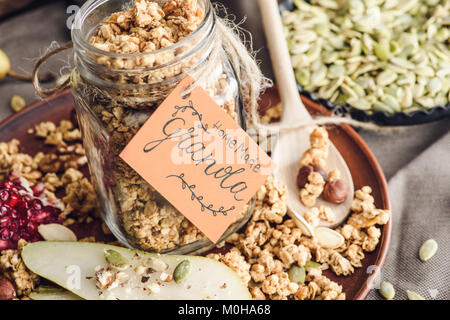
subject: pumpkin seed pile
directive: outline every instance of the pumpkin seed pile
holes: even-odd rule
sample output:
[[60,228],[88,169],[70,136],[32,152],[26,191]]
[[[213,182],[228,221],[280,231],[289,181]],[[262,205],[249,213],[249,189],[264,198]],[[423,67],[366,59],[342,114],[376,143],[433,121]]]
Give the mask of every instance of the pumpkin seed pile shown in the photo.
[[450,0],[311,0],[309,4],[302,0],[295,0],[296,10],[282,13],[284,28],[297,81],[305,90],[316,93],[320,98],[327,99],[336,104],[347,104],[355,108],[369,112],[382,111],[389,113],[401,112],[408,113],[447,104],[450,99],[450,52],[449,48],[450,26]]

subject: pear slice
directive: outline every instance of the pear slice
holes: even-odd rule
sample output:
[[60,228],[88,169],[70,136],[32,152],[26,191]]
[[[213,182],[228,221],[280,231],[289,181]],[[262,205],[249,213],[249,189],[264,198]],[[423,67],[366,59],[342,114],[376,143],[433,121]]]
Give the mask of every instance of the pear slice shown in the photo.
[[[182,299],[186,300],[209,299],[251,299],[248,289],[234,271],[225,265],[212,259],[197,256],[163,255],[128,249],[104,244],[77,242],[59,242],[37,242],[26,245],[23,249],[22,256],[25,265],[33,272],[55,283],[82,298],[90,300],[104,299],[135,300],[162,300],[166,299],[175,300]],[[97,289],[95,272],[102,268],[112,268],[105,258],[105,252],[111,252],[111,250],[119,254],[130,263],[126,268],[121,267],[121,279],[126,279],[117,285],[103,290]],[[190,265],[189,272],[182,281],[163,281],[168,275],[172,275],[177,266],[184,260],[189,261]],[[146,269],[145,275],[141,272]]]
[[33,300],[83,300],[81,298],[66,290],[61,288],[45,287],[41,287],[36,291],[31,293],[29,297]]

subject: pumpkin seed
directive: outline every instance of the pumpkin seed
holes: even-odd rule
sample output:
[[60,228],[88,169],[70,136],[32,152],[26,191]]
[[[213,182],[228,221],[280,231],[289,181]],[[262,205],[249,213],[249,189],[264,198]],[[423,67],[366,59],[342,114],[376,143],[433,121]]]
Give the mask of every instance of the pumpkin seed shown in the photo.
[[340,247],[344,244],[345,240],[343,236],[339,233],[329,228],[323,227],[319,227],[315,229],[314,234],[316,239],[320,245],[321,247],[329,249],[335,249]]
[[405,88],[404,86],[404,94],[401,103],[402,108],[405,109],[411,106],[413,102],[413,97],[412,90],[410,86],[406,86]]
[[392,113],[395,111],[392,108],[385,104],[378,101],[376,101],[372,106],[374,110],[379,111],[385,112],[388,113]]
[[192,263],[188,260],[183,260],[178,264],[174,270],[173,274],[173,278],[176,283],[183,283],[186,279],[192,268]]
[[382,282],[381,282],[379,290],[380,294],[386,299],[388,300],[392,300],[393,299],[395,295],[395,291],[394,287],[390,282],[384,281]]
[[328,75],[327,73],[328,78],[333,79],[338,78],[345,75],[346,69],[344,66],[340,65],[332,65],[328,70]]
[[390,84],[396,80],[398,76],[397,74],[390,70],[386,70],[377,75],[376,82],[379,86],[386,86]]
[[108,263],[112,266],[119,269],[126,269],[129,265],[129,261],[121,254],[117,251],[110,249],[106,250],[105,251],[105,258]]
[[391,40],[389,43],[389,47],[391,54],[395,55],[396,54],[400,53],[402,50],[402,48],[399,42],[395,41],[396,40]]
[[14,112],[18,112],[22,110],[26,105],[26,103],[23,97],[17,95],[13,95],[10,102],[10,106]]
[[383,102],[384,103],[390,107],[390,108],[396,112],[400,112],[400,105],[398,101],[394,96],[387,94],[386,94],[382,100]]
[[415,83],[416,79],[416,77],[414,73],[412,72],[407,72],[407,73],[400,75],[396,82],[398,85],[402,85],[409,84],[411,85]]
[[295,74],[296,80],[300,85],[305,86],[309,85],[310,83],[310,73],[308,70],[304,69],[297,69],[296,71],[295,69]]
[[427,66],[419,66],[419,67],[415,69],[415,73],[418,75],[426,77],[433,77],[435,74],[434,70],[431,67]]
[[415,98],[415,101],[421,105],[422,106],[426,108],[432,108],[435,104],[434,99],[431,97],[423,96],[419,98]]
[[317,34],[321,36],[325,36],[327,35],[329,31],[329,27],[328,24],[324,23],[319,23],[314,26],[314,30]]
[[442,41],[444,41],[448,40],[450,37],[450,30],[449,32],[448,28],[442,28],[438,30],[434,36],[436,40],[444,42]]
[[389,46],[387,43],[378,43],[380,44],[375,44],[373,48],[375,55],[382,61],[386,61],[390,58],[391,54]]
[[291,282],[299,283],[304,284],[306,277],[305,267],[299,267],[295,265],[292,265],[289,270],[288,273],[289,278]]
[[39,233],[45,241],[77,241],[77,238],[73,231],[63,225],[54,223],[55,224],[45,224],[39,225],[38,230]]
[[433,239],[428,239],[430,240],[425,241],[421,247],[419,251],[419,256],[422,261],[426,261],[433,257],[437,251],[438,247],[438,246],[437,242]]
[[407,295],[409,300],[425,300],[425,298],[424,298],[419,294],[415,292],[408,290],[406,290]]
[[441,90],[442,86],[442,83],[440,79],[436,77],[435,77],[428,82],[427,87],[430,92],[435,93]]
[[348,98],[347,101],[347,103],[351,105],[353,107],[360,110],[370,110],[372,106],[370,102],[365,99],[360,99]]
[[313,261],[308,261],[305,263],[305,267],[304,267],[307,272],[308,272],[312,269],[320,268],[321,266],[321,264]]

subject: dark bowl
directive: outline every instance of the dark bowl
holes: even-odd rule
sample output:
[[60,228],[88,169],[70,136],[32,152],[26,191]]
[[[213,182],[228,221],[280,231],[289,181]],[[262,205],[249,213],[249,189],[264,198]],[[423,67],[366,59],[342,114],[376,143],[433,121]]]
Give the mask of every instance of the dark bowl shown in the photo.
[[[298,84],[299,92],[309,98],[309,99],[322,105],[337,115],[350,115],[353,119],[365,122],[373,122],[379,125],[386,126],[397,126],[414,125],[437,121],[450,116],[450,102],[445,105],[435,107],[425,110],[416,111],[408,114],[402,112],[398,112],[391,114],[380,111],[375,111],[371,113],[361,110],[356,109],[347,104],[345,105],[336,105],[328,100],[319,98],[315,93],[304,90],[302,86]],[[294,0],[283,0],[279,5],[280,11],[291,11],[295,9]]]

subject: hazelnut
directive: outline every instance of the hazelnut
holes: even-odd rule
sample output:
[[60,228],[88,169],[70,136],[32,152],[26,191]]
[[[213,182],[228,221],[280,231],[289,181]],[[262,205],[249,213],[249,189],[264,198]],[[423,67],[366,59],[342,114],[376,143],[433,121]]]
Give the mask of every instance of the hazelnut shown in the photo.
[[322,168],[317,166],[313,166],[313,170],[316,172],[320,173],[324,180],[325,181],[327,181],[327,172],[323,169]]
[[344,203],[347,198],[349,193],[348,186],[343,180],[339,179],[335,179],[335,180],[328,181],[325,185],[323,192],[323,200],[336,204]]
[[11,300],[15,298],[16,298],[16,291],[13,285],[8,279],[4,278],[0,278],[0,300]]
[[304,166],[300,168],[300,169],[297,176],[297,184],[300,189],[302,189],[308,182],[308,178],[309,174],[313,172],[314,170],[312,166]]

